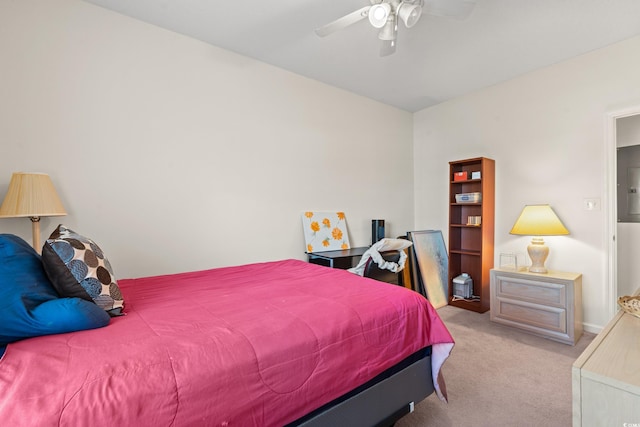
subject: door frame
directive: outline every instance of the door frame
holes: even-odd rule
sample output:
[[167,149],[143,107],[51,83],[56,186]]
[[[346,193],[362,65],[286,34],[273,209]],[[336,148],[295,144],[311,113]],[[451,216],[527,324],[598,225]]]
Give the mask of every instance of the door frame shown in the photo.
[[634,105],[623,109],[614,111],[607,113],[605,121],[605,173],[606,177],[605,198],[605,202],[603,206],[605,209],[605,235],[607,258],[606,274],[607,278],[606,297],[607,298],[606,305],[608,308],[608,318],[612,318],[616,313],[618,309],[617,304],[617,296],[618,292],[617,285],[617,209],[617,136],[616,127],[617,119],[636,115],[640,115],[640,105]]

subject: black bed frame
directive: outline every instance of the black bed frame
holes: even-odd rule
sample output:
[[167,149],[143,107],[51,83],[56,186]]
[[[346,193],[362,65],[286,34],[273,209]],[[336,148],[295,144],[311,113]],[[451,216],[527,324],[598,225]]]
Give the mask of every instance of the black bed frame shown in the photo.
[[398,364],[382,373],[363,385],[288,425],[287,427],[299,426],[308,427],[342,426],[383,427],[390,426],[405,415],[413,411],[414,405],[430,395],[434,390],[431,366],[431,347],[427,347],[408,357]]

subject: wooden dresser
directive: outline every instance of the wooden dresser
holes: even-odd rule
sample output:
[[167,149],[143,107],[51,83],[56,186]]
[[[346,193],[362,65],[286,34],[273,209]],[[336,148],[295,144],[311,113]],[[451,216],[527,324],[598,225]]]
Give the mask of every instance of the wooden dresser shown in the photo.
[[620,311],[574,363],[572,369],[573,419],[573,427],[584,426],[640,426],[640,318],[628,314]]

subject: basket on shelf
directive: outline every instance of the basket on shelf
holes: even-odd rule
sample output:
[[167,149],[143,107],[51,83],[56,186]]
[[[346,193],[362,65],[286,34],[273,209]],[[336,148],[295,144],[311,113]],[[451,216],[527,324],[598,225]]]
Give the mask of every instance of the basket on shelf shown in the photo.
[[637,317],[640,317],[640,296],[623,296],[618,298],[618,305],[626,312]]

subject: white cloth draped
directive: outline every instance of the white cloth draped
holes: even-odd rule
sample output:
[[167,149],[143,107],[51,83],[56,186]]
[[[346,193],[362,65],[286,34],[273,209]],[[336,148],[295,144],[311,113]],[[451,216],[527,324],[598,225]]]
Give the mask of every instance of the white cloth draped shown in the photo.
[[[348,270],[349,272],[363,276],[365,267],[368,260],[370,258],[377,264],[379,268],[389,270],[395,273],[399,272],[404,268],[407,256],[404,250],[413,244],[411,241],[403,239],[384,238],[371,246],[363,255],[357,266]],[[398,262],[385,261],[382,257],[381,252],[392,251],[395,250],[400,250],[400,257]]]

